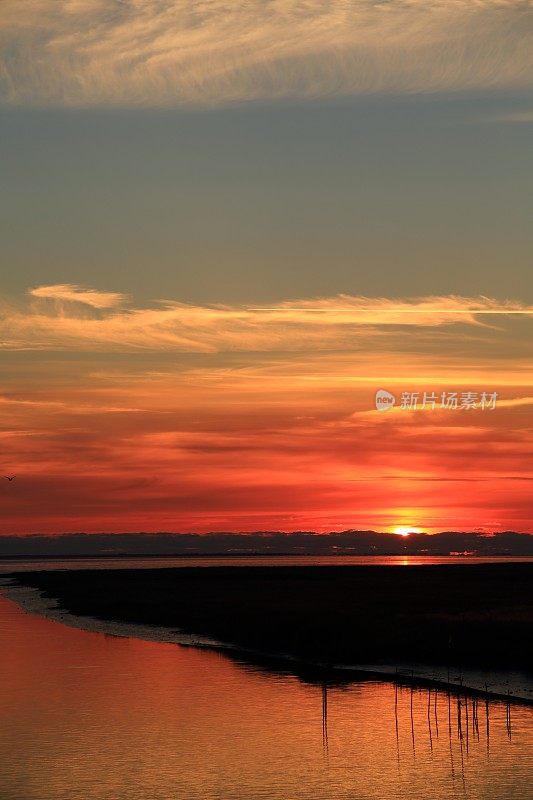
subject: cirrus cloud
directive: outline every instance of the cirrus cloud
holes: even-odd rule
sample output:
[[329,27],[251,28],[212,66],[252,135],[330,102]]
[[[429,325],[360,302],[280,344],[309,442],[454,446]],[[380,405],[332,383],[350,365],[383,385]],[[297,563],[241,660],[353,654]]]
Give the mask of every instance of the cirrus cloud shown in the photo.
[[15,307],[6,303],[0,322],[0,347],[13,350],[73,350],[88,349],[110,351],[144,350],[207,353],[230,351],[282,351],[327,350],[352,347],[369,339],[395,335],[395,328],[433,329],[458,324],[485,328],[488,322],[510,315],[533,316],[533,308],[516,301],[501,301],[485,297],[438,296],[404,299],[372,298],[343,295],[283,302],[275,306],[197,305],[170,300],[161,300],[151,307],[116,307],[127,299],[122,293],[104,292],[68,284],[32,288],[29,293],[36,301],[26,307]]
[[533,11],[530,0],[274,0],[233,3],[222,0],[60,0],[4,0],[0,6],[0,41],[4,55],[0,65],[0,97],[9,104],[74,106],[172,106],[216,105],[260,99],[360,94],[387,91],[414,92],[532,85],[533,57],[531,38]]
[[123,303],[126,299],[126,294],[100,291],[71,284],[55,284],[36,287],[30,290],[29,294],[35,297],[44,298],[61,302],[78,303],[89,306],[96,309],[106,309],[114,307]]

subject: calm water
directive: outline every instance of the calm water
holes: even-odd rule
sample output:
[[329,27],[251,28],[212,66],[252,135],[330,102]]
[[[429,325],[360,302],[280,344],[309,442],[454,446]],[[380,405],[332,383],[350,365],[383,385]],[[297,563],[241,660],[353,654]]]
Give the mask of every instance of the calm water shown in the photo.
[[351,565],[402,566],[448,564],[519,563],[533,563],[533,556],[487,556],[483,557],[471,556],[258,556],[190,557],[169,556],[161,557],[129,557],[119,556],[102,558],[95,557],[81,558],[43,559],[0,559],[0,574],[18,571],[25,571],[67,569],[86,569],[149,568],[213,566],[273,566]]
[[533,709],[516,706],[509,711],[505,704],[490,702],[488,719],[484,701],[478,704],[441,693],[404,689],[397,691],[391,683],[371,682],[326,688],[305,684],[288,675],[269,674],[234,663],[221,654],[76,630],[23,612],[0,594],[0,800],[294,800],[369,800],[469,798],[483,800],[530,800],[533,777]]

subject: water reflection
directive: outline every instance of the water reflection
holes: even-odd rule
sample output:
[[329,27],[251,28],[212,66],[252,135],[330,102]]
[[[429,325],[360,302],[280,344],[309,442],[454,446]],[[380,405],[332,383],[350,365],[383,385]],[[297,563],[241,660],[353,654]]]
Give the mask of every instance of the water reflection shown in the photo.
[[328,738],[328,721],[327,714],[328,716],[327,704],[328,700],[327,691],[328,691],[327,684],[324,683],[322,687],[322,737],[323,751],[325,756],[327,757],[329,751]]
[[86,569],[148,569],[178,567],[246,566],[401,566],[415,566],[465,564],[533,563],[533,556],[398,556],[347,556],[343,555],[267,556],[254,556],[141,556],[135,557],[128,556],[41,558],[0,558],[0,574],[7,574],[20,571],[73,570]]
[[[479,719],[480,698],[457,695],[437,689],[417,689],[412,685],[407,688],[395,683],[392,688],[391,700],[394,705],[394,730],[396,746],[396,757],[399,773],[403,762],[409,765],[417,762],[417,748],[429,750],[423,756],[433,758],[439,747],[439,718],[446,717],[448,730],[449,776],[452,786],[459,777],[463,792],[466,792],[465,765],[471,757],[477,758],[484,752],[486,761],[490,762],[490,716],[492,711],[499,731],[505,718],[505,730],[508,741],[512,742],[512,703],[493,702],[487,698],[481,703],[485,713],[484,742],[480,732]],[[324,754],[329,754],[328,729],[328,686],[324,683],[322,687],[322,742]],[[423,707],[426,711],[426,738],[422,729]],[[533,715],[530,710],[530,723],[533,723]],[[455,763],[459,764],[459,776],[456,770]],[[335,696],[335,690],[329,689],[329,693]]]
[[533,774],[533,711],[529,708],[406,685],[372,681],[362,683],[306,682],[290,674],[239,664],[218,653],[79,631],[23,612],[0,597],[0,795],[3,800],[247,800],[400,800],[444,800],[467,797],[476,800],[527,800]]

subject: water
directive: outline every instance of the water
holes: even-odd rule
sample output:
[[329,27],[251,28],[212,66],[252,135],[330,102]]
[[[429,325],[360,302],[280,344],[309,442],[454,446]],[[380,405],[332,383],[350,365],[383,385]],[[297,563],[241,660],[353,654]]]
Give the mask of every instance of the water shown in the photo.
[[324,687],[306,684],[289,674],[272,674],[237,663],[218,653],[76,630],[24,612],[0,594],[0,800],[332,800],[441,800],[464,797],[479,800],[530,800],[533,777],[533,708],[490,702],[487,715],[484,700],[475,707],[472,700],[426,690],[399,689],[383,681]]
[[35,571],[65,569],[114,569],[186,567],[233,566],[327,566],[352,565],[363,566],[367,565],[380,566],[411,566],[455,564],[526,563],[533,563],[533,556],[323,556],[306,555],[302,556],[221,556],[217,557],[205,556],[200,557],[166,556],[131,557],[126,556],[102,557],[28,559],[20,558],[0,559],[0,575],[17,571]]

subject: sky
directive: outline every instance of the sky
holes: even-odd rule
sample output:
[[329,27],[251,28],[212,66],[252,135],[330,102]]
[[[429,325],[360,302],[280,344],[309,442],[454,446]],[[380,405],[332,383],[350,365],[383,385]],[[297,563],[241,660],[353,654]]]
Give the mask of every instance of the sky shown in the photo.
[[[533,4],[519,0],[330,0],[255,0],[249,3],[159,0],[4,0],[0,8],[0,215],[2,230],[0,309],[0,473],[18,477],[0,482],[0,532],[280,530],[312,529],[533,530],[532,242]],[[396,404],[386,413],[376,410],[375,395],[380,388],[395,394]]]

